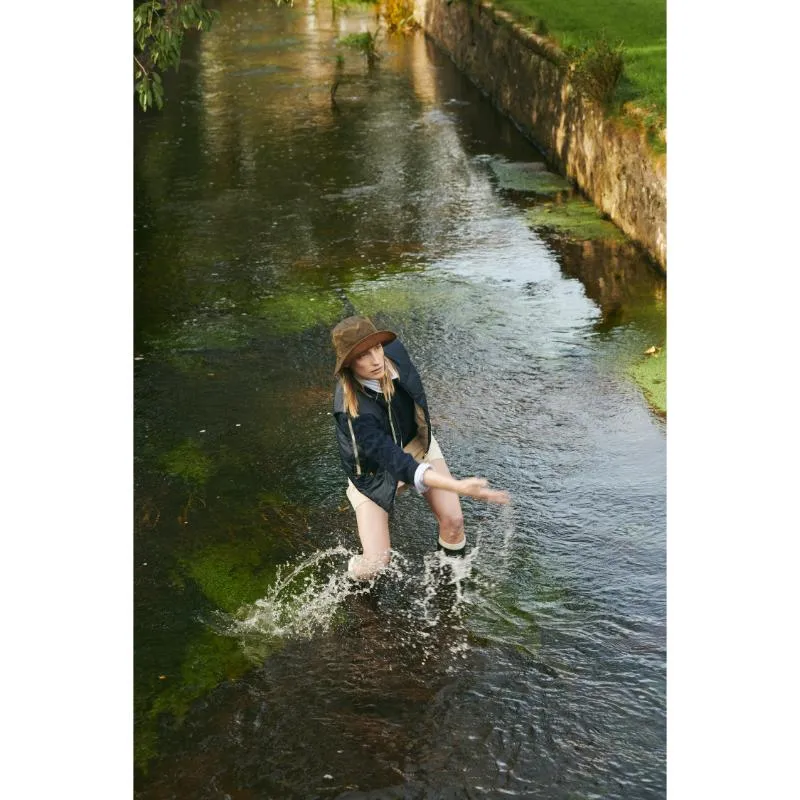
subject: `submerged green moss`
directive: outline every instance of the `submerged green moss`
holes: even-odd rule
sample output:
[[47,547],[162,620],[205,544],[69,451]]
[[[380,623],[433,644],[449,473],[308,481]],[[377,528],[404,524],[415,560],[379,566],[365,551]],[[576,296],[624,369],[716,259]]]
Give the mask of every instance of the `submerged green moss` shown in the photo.
[[629,375],[642,389],[646,398],[652,407],[663,415],[667,414],[666,403],[666,367],[667,363],[666,348],[652,355],[647,355],[629,369]]
[[527,192],[544,195],[552,195],[571,189],[571,183],[565,178],[547,170],[544,164],[539,162],[526,163],[522,162],[505,162],[497,160],[491,160],[489,165],[496,178],[498,184],[501,188],[521,192]]
[[444,290],[438,283],[426,279],[416,271],[410,273],[406,265],[395,268],[402,272],[377,280],[371,274],[368,279],[354,278],[347,288],[341,289],[309,286],[304,290],[294,290],[263,299],[256,307],[255,313],[267,322],[270,327],[282,334],[296,334],[317,326],[331,327],[350,312],[369,316],[383,313],[406,314],[428,308],[436,308],[452,296],[451,286]]
[[153,680],[158,682],[158,687],[152,696],[152,702],[137,723],[135,732],[134,755],[136,766],[145,773],[149,762],[158,755],[158,730],[166,716],[173,725],[179,725],[195,700],[207,694],[225,680],[233,680],[244,674],[251,665],[235,639],[218,635],[208,629],[203,629],[199,636],[188,644],[182,662],[179,674],[154,675]]
[[411,311],[418,311],[440,305],[446,297],[439,286],[433,284],[419,276],[414,276],[413,280],[402,278],[379,283],[367,282],[355,286],[348,291],[348,297],[359,314],[370,316],[384,314],[407,316]]
[[195,699],[207,693],[224,680],[236,678],[245,672],[250,665],[235,639],[219,635],[206,628],[200,633],[199,637],[188,644],[181,666],[181,675],[165,675],[164,680],[164,690],[157,695],[150,711],[150,717],[156,717],[160,714],[167,713],[178,719],[182,719]]
[[274,490],[265,490],[258,493],[254,506],[257,511],[258,523],[254,526],[250,520],[244,519],[227,541],[209,545],[181,560],[181,568],[198,586],[207,599],[219,609],[231,613],[265,596],[268,588],[274,581],[278,566],[296,551],[307,529],[307,511],[301,507],[287,504],[281,492]]
[[148,344],[155,351],[180,351],[227,350],[235,349],[247,342],[250,333],[241,319],[232,317],[216,317],[202,317],[185,321],[180,327],[149,339]]
[[271,537],[261,537],[250,541],[242,540],[210,546],[186,561],[185,566],[190,576],[196,581],[204,595],[218,608],[231,613],[263,596],[275,575],[275,564],[283,553],[275,553],[278,548]]
[[164,360],[177,371],[186,376],[196,377],[208,373],[208,360],[207,355],[201,352],[183,352],[178,351],[166,354]]
[[134,733],[134,765],[146,775],[148,764],[158,755],[158,737],[156,720],[149,720],[145,723],[136,725]]
[[255,312],[269,321],[270,325],[281,333],[298,333],[317,325],[331,326],[344,316],[344,309],[341,299],[333,293],[326,294],[310,289],[306,291],[289,292],[262,300]]
[[580,241],[592,239],[601,239],[609,241],[625,241],[626,237],[615,225],[603,217],[602,213],[591,203],[581,198],[575,197],[563,203],[544,203],[529,209],[526,213],[528,223],[535,228],[546,228],[568,238]]
[[202,450],[198,444],[192,440],[188,440],[177,447],[165,454],[162,459],[162,467],[167,474],[183,478],[187,484],[194,486],[201,486],[206,483],[212,472],[213,462]]

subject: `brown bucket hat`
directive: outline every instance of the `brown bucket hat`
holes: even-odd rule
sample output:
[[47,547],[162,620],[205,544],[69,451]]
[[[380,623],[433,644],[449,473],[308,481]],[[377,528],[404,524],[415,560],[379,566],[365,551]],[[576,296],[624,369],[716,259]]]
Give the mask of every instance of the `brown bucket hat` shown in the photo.
[[351,316],[338,323],[332,330],[332,340],[337,359],[334,372],[334,376],[338,375],[342,368],[347,365],[352,355],[357,348],[367,350],[378,344],[385,344],[397,339],[396,333],[386,330],[378,330],[369,318],[361,316]]

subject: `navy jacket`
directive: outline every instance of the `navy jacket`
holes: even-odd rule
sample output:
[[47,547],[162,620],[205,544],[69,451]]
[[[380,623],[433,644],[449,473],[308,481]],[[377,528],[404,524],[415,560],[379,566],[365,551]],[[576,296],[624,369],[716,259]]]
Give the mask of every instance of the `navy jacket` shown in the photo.
[[[418,462],[402,449],[397,419],[390,420],[385,404],[364,391],[359,391],[359,416],[351,419],[344,409],[344,399],[341,384],[337,383],[334,401],[334,415],[341,462],[346,473],[358,490],[386,510],[390,510],[394,502],[398,480],[412,485]],[[396,366],[399,374],[398,381],[414,401],[418,435],[425,443],[425,453],[430,446],[431,430],[428,407],[423,386],[419,375],[402,343],[397,339],[384,346],[385,353]],[[392,423],[395,429],[393,436]]]

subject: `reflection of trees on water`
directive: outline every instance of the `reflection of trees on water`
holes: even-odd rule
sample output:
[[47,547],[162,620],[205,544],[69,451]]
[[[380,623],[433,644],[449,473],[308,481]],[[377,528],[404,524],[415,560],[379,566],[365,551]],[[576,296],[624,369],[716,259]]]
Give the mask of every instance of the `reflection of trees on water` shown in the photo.
[[[436,108],[436,75],[424,37],[395,38],[375,77],[367,76],[357,54],[347,68],[351,78],[334,114],[327,93],[335,70],[336,37],[366,24],[359,15],[340,14],[332,28],[328,6],[314,10],[284,7],[264,14],[260,3],[233,5],[197,46],[197,85],[163,111],[161,125],[137,129],[137,209],[149,219],[137,265],[137,347],[151,338],[186,339],[185,318],[189,313],[198,348],[203,346],[203,331],[211,344],[217,343],[228,318],[230,340],[252,337],[252,319],[293,309],[312,323],[327,324],[342,314],[332,287],[347,287],[353,280],[417,269],[422,253],[428,259],[468,243],[474,208],[494,203],[490,184],[476,179],[449,116]],[[412,74],[413,94],[404,76]],[[227,319],[219,304],[231,308]]]
[[543,237],[558,255],[561,268],[566,275],[580,280],[584,286],[587,296],[598,304],[602,312],[602,318],[596,326],[598,330],[605,330],[635,320],[643,314],[665,313],[666,295],[666,280],[633,243],[601,240],[571,241],[543,233]]
[[[347,31],[356,32],[364,25],[359,15],[340,14],[334,31],[327,6],[312,10],[283,8],[270,13],[266,27],[261,3],[232,6],[199,45],[199,101],[171,111],[185,115],[186,134],[196,140],[191,185],[184,179],[170,187],[191,203],[192,214],[171,205],[182,218],[163,230],[162,239],[177,239],[186,262],[206,265],[212,256],[229,262],[234,254],[260,266],[275,279],[294,279],[299,268],[312,283],[323,283],[333,270],[344,281],[352,269],[400,269],[422,251],[448,244],[468,219],[473,203],[489,200],[488,188],[481,182],[452,180],[454,172],[468,177],[469,166],[449,118],[433,111],[435,75],[422,36],[392,39],[376,76],[368,76],[358,54],[346,54],[348,82],[337,95],[339,113],[332,110],[328,91],[336,69],[336,37]],[[144,158],[162,162],[149,179],[162,181],[165,142],[153,140]],[[406,69],[413,71],[414,96],[403,78]],[[157,195],[163,203],[168,194],[162,185]]]

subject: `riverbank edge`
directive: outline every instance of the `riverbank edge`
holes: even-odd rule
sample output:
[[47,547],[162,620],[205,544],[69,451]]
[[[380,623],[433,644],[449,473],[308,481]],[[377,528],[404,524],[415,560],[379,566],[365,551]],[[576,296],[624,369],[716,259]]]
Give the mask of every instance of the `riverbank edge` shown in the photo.
[[414,0],[415,18],[424,32],[492,101],[542,151],[551,167],[568,178],[631,239],[639,244],[666,275],[666,157],[653,154],[644,131],[607,116],[598,106],[579,95],[570,85],[563,64],[564,54],[551,42],[524,28],[511,14],[483,0]]

